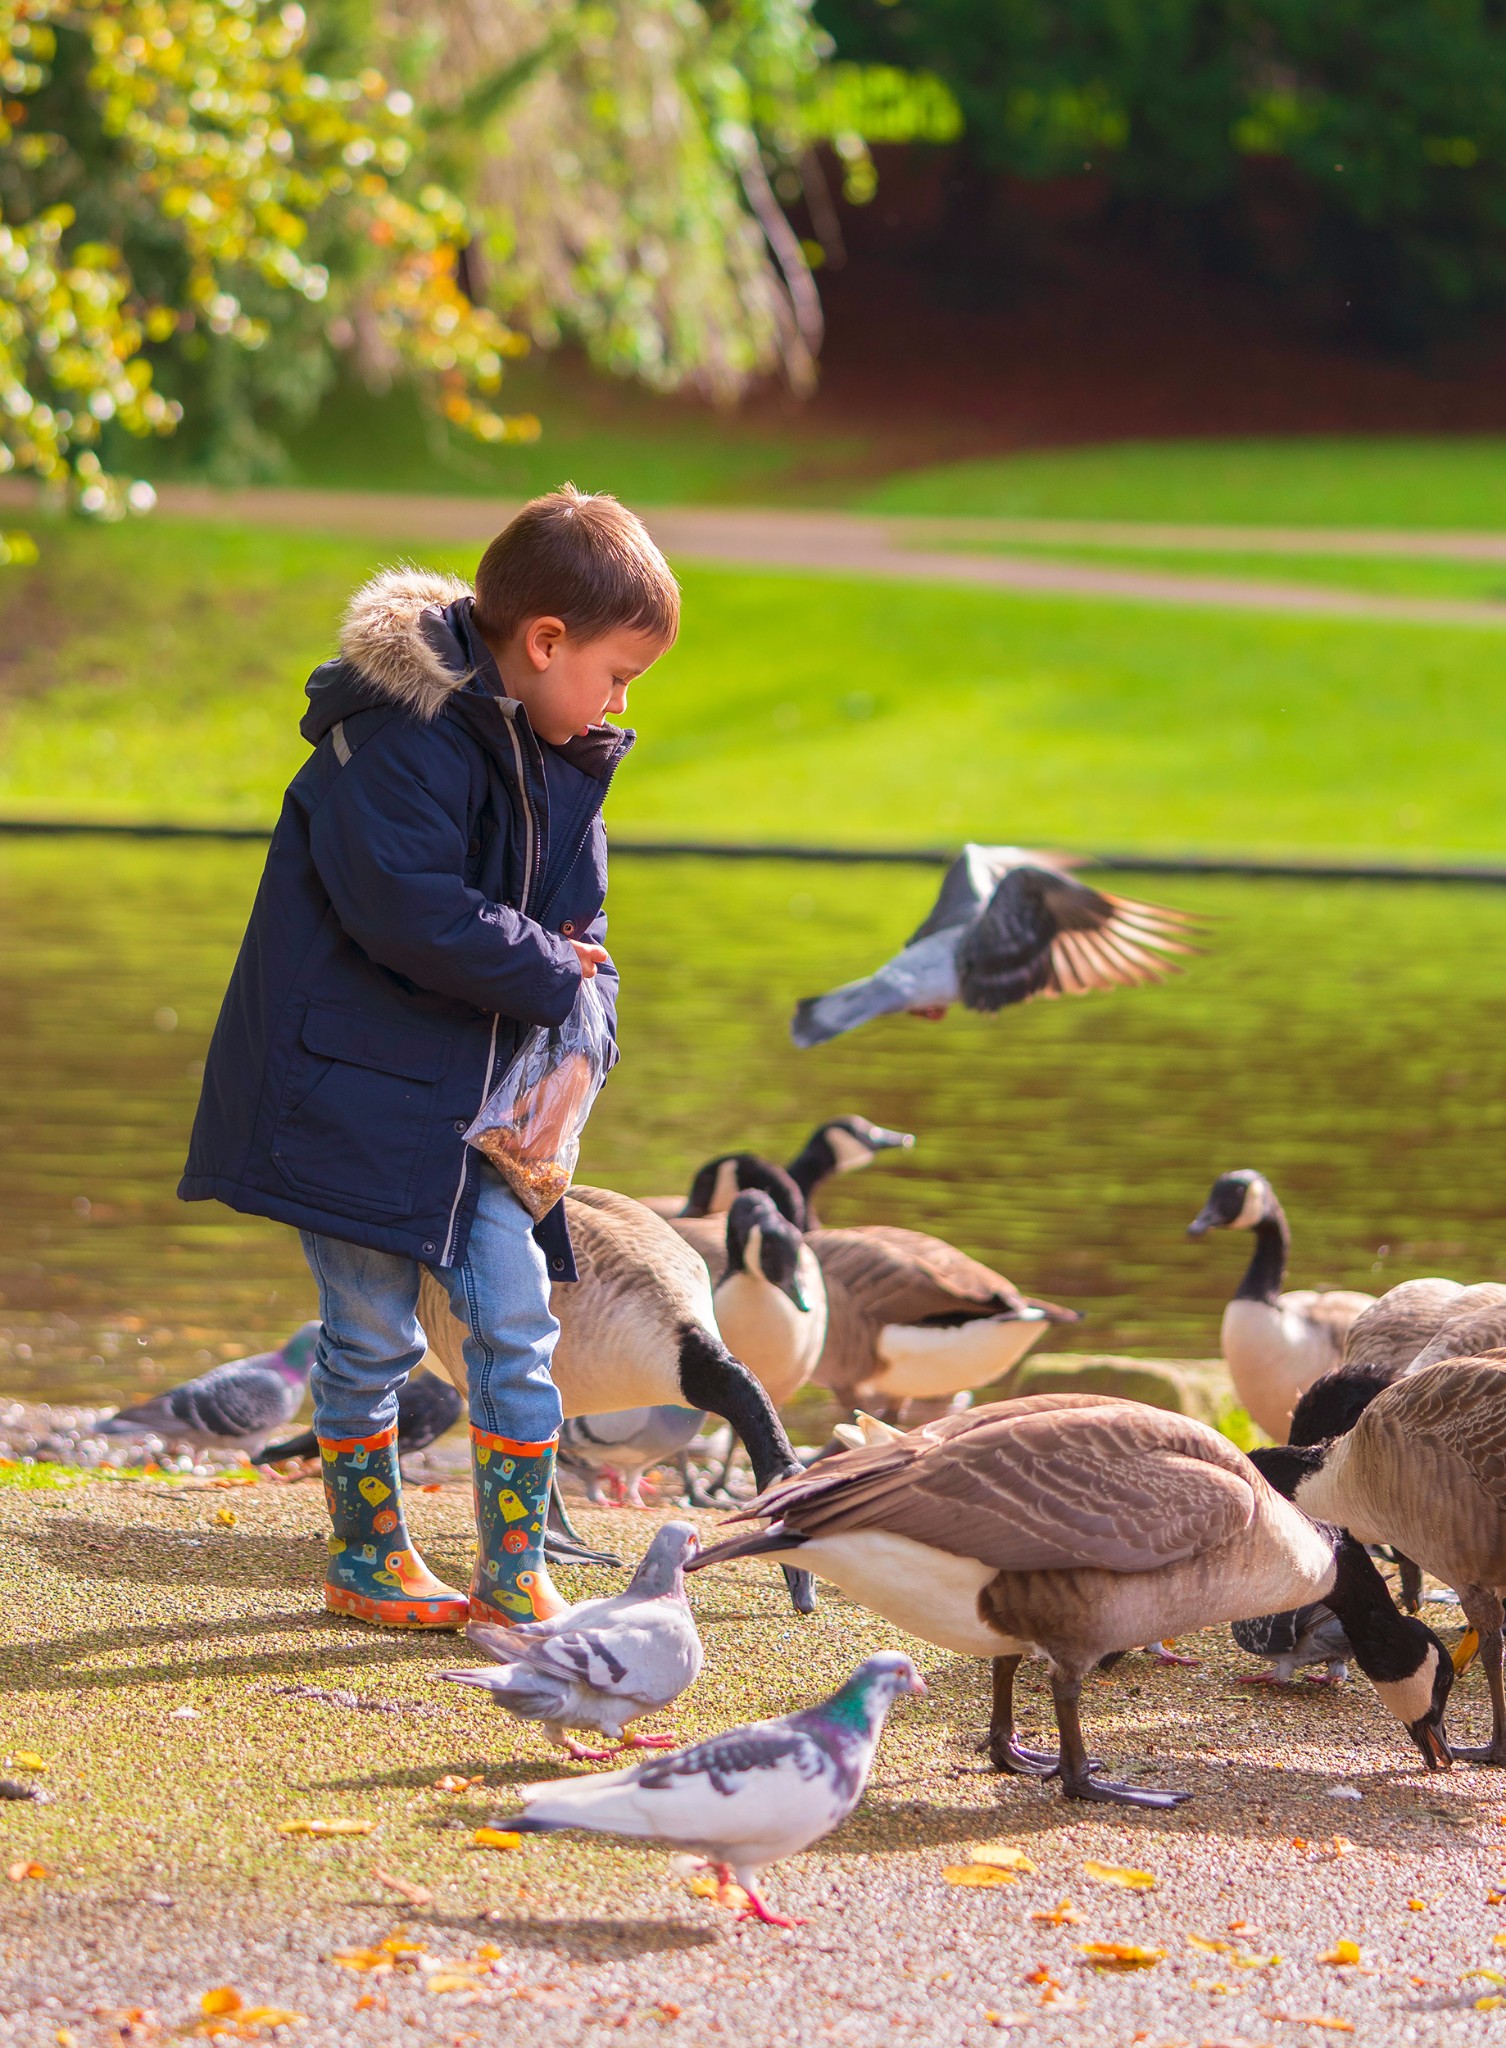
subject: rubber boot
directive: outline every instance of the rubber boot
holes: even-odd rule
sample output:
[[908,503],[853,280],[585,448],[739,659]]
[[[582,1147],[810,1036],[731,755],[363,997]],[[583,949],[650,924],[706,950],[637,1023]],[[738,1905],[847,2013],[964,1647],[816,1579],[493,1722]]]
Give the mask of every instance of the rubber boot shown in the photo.
[[332,1525],[324,1591],[326,1607],[332,1612],[386,1626],[462,1630],[469,1612],[466,1596],[433,1576],[413,1546],[405,1521],[394,1426],[365,1439],[318,1440],[326,1501]]
[[472,1424],[472,1468],[478,1551],[470,1596],[470,1619],[505,1626],[551,1618],[566,1611],[568,1604],[553,1587],[543,1557],[544,1531],[557,1444],[520,1442],[491,1434]]

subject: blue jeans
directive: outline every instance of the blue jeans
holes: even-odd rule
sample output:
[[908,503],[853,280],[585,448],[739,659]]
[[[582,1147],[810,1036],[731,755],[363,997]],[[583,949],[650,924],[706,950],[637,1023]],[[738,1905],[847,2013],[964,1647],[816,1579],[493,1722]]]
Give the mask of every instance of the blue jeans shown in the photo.
[[[528,1443],[548,1443],[559,1431],[563,1409],[549,1371],[559,1326],[550,1309],[546,1258],[532,1237],[533,1220],[492,1167],[482,1164],[480,1196],[464,1259],[454,1268],[429,1268],[447,1294],[453,1311],[467,1332],[464,1344],[471,1421],[488,1432]],[[324,1234],[300,1232],[303,1249],[317,1284],[322,1329],[311,1379],[316,1434],[329,1440],[371,1436],[396,1420],[398,1391],[424,1355],[427,1343],[415,1315],[422,1267],[412,1259],[363,1248]]]

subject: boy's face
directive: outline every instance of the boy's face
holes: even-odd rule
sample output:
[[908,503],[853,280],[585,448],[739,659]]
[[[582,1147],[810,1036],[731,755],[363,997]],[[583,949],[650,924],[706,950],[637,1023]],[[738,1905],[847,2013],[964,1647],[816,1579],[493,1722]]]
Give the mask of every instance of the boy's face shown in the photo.
[[586,641],[570,633],[558,618],[545,617],[523,622],[497,659],[504,687],[523,704],[536,735],[555,746],[626,710],[629,685],[665,651],[662,639],[637,627],[619,627]]

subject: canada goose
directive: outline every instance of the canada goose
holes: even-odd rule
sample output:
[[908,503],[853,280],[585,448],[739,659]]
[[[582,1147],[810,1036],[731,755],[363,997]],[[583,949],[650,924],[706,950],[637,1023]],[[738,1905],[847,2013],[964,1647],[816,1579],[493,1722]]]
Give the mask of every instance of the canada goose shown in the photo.
[[1346,1434],[1324,1444],[1267,1450],[1253,1454],[1262,1471],[1305,1512],[1339,1524],[1362,1543],[1395,1545],[1457,1591],[1466,1619],[1479,1638],[1492,1703],[1492,1739],[1483,1749],[1454,1749],[1453,1755],[1506,1766],[1506,1698],[1502,1670],[1502,1596],[1506,1591],[1506,1351],[1491,1356],[1455,1359],[1409,1372],[1382,1389]]
[[790,1032],[797,1047],[813,1047],[882,1015],[908,1011],[935,1016],[956,1001],[975,1011],[992,1012],[1039,995],[1082,993],[1155,981],[1175,970],[1165,955],[1192,952],[1184,938],[1192,921],[1179,912],[1102,893],[1072,878],[1061,859],[1009,847],[969,844],[948,870],[933,908],[899,953],[875,972],[797,1005]]
[[[830,1119],[815,1128],[800,1151],[783,1169],[752,1152],[724,1153],[698,1169],[687,1197],[648,1198],[647,1205],[668,1218],[699,1217],[727,1211],[738,1192],[755,1188],[771,1195],[783,1212],[803,1228],[810,1227],[809,1205],[816,1188],[833,1175],[855,1171],[867,1166],[882,1152],[913,1147],[913,1134],[889,1131],[858,1115]],[[798,1192],[803,1209],[787,1198],[791,1183]]]
[[[731,1519],[766,1518],[770,1526],[712,1546],[692,1560],[690,1570],[742,1555],[797,1560],[885,1618],[952,1653],[992,1659],[995,1678],[989,1752],[996,1769],[1060,1778],[1067,1797],[1167,1808],[1187,1796],[1118,1784],[1096,1775],[1085,1748],[1077,1708],[1083,1680],[1104,1660],[1137,1644],[1323,1598],[1342,1618],[1356,1657],[1432,1767],[1448,1761],[1438,1726],[1454,1672],[1442,1644],[1420,1623],[1397,1613],[1375,1568],[1359,1546],[1295,1511],[1226,1438],[1191,1417],[1109,1397],[1065,1393],[1022,1397],[928,1424],[898,1440],[837,1455],[774,1487]],[[1057,1757],[1021,1748],[1013,1730],[1013,1681],[1020,1659],[1034,1648],[1047,1658],[1061,1747]]]
[[828,1308],[827,1339],[813,1378],[845,1405],[862,1405],[891,1420],[906,1400],[943,1397],[991,1383],[1013,1368],[1052,1323],[1076,1323],[1078,1312],[1022,1295],[1009,1280],[936,1236],[896,1227],[877,1225],[859,1228],[817,1230],[806,1239],[824,1275]]
[[1240,1401],[1258,1427],[1278,1442],[1285,1442],[1292,1407],[1303,1391],[1318,1377],[1341,1362],[1348,1328],[1376,1301],[1374,1295],[1346,1290],[1282,1292],[1290,1243],[1287,1220],[1267,1178],[1250,1168],[1223,1173],[1214,1183],[1206,1204],[1187,1229],[1188,1237],[1201,1238],[1214,1228],[1251,1229],[1256,1240],[1249,1266],[1222,1318],[1221,1349]]
[[740,1192],[725,1216],[674,1219],[670,1227],[703,1257],[712,1276],[714,1314],[725,1343],[761,1383],[776,1407],[780,1407],[810,1378],[822,1353],[827,1333],[828,1305],[821,1265],[801,1234],[762,1192]]
[[1506,1287],[1494,1282],[1465,1285],[1435,1276],[1400,1283],[1386,1292],[1352,1324],[1344,1342],[1344,1363],[1385,1369],[1393,1379],[1411,1366],[1436,1340],[1446,1339],[1436,1358],[1466,1354],[1454,1337],[1445,1336],[1480,1315],[1495,1311],[1500,1317],[1501,1338],[1489,1337],[1489,1324],[1480,1324],[1480,1340],[1466,1348],[1474,1351],[1487,1350],[1506,1336]]
[[[552,1368],[566,1417],[665,1404],[708,1410],[726,1420],[747,1448],[759,1486],[800,1467],[770,1399],[752,1373],[731,1353],[717,1328],[706,1265],[668,1224],[628,1197],[593,1187],[573,1187],[566,1196],[579,1280],[551,1289],[551,1306],[561,1326]],[[424,1272],[417,1311],[431,1347],[430,1360],[466,1391],[465,1328],[454,1318],[438,1282]],[[809,1602],[809,1580],[790,1581],[795,1603]]]

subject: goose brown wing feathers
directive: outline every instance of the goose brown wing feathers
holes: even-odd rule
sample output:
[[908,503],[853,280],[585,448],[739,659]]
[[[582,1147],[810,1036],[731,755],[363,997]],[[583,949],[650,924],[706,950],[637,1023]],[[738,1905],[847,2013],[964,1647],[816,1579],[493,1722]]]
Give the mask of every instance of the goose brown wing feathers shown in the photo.
[[1157,1570],[1222,1545],[1251,1525],[1262,1483],[1232,1446],[1192,1419],[1105,1397],[1045,1396],[994,1404],[923,1427],[896,1441],[835,1456],[801,1478],[776,1486],[742,1513],[774,1517],[807,1538],[879,1529],[1007,1571],[1095,1568],[1124,1573]]
[[1464,1290],[1458,1283],[1439,1277],[1427,1277],[1398,1284],[1362,1313],[1350,1327],[1344,1346],[1344,1363],[1378,1366],[1399,1374],[1435,1334]]
[[1377,1397],[1341,1445],[1345,1499],[1353,1497],[1364,1518],[1428,1567],[1453,1582],[1506,1586],[1506,1350],[1491,1355],[1436,1364],[1396,1380]]
[[1008,1279],[939,1238],[900,1227],[877,1225],[856,1229],[819,1229],[807,1238],[825,1273],[833,1275],[850,1293],[866,1315],[878,1323],[919,1323],[931,1318],[966,1313],[981,1316],[1021,1310],[1027,1301]]
[[1024,864],[1007,873],[958,943],[956,961],[961,999],[968,1008],[990,1012],[1039,994],[1079,993],[1158,980],[1174,969],[1167,955],[1189,953],[1194,949],[1185,942],[1190,920],[1178,912],[1103,893],[1051,867]]

